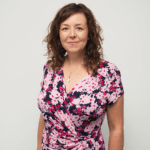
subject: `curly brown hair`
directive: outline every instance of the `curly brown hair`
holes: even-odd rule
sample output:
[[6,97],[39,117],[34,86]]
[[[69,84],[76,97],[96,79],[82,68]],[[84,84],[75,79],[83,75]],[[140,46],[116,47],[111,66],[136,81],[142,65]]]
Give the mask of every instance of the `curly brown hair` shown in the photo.
[[[72,15],[76,13],[83,13],[85,16],[87,20],[88,32],[88,36],[89,40],[87,42],[86,46],[86,50],[85,54],[83,58],[84,62],[84,67],[86,67],[87,69],[88,74],[89,72],[89,68],[92,69],[92,76],[96,74],[98,70],[98,66],[102,63],[104,55],[103,54],[103,50],[102,46],[104,38],[102,36],[102,29],[99,24],[96,20],[93,14],[90,9],[85,6],[86,5],[79,3],[80,4],[72,3],[66,5],[60,9],[59,10],[55,16],[52,22],[51,21],[48,27],[48,35],[44,38],[43,42],[46,42],[47,44],[47,53],[44,55],[49,57],[47,57],[48,61],[47,60],[48,64],[47,68],[50,69],[50,67],[55,71],[56,71],[61,68],[65,60],[65,53],[67,52],[63,47],[60,41],[59,32],[61,23],[63,22]],[[52,62],[52,65],[49,64]]]

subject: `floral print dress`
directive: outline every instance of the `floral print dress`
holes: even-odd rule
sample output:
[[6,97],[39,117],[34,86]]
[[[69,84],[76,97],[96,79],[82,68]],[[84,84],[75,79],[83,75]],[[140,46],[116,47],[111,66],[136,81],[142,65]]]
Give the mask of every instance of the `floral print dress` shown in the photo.
[[41,83],[41,89],[37,99],[38,106],[45,122],[45,127],[43,131],[42,142],[42,150],[65,150],[63,149],[72,150],[105,150],[105,145],[104,140],[101,129],[101,126],[104,120],[106,112],[106,104],[111,105],[116,102],[119,97],[124,94],[123,85],[122,86],[121,76],[120,72],[116,65],[105,60],[103,60],[102,64],[98,67],[98,71],[96,75],[92,77],[91,73],[87,75],[81,80],[66,94],[66,88],[64,82],[64,75],[62,66],[58,71],[53,71],[52,68],[48,69],[46,67],[49,63],[44,64],[43,71],[43,79]]

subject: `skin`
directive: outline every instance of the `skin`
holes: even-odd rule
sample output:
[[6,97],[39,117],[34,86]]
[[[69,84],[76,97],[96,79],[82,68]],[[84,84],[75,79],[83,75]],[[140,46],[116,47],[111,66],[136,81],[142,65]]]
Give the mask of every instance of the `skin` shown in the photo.
[[42,113],[40,115],[38,128],[37,141],[37,150],[41,150],[42,149],[41,142],[42,144],[42,139],[43,131],[45,127],[45,122],[43,118]]
[[107,105],[107,118],[109,130],[110,131],[109,142],[108,150],[123,150],[124,142],[124,118],[123,120],[124,116],[124,95],[120,96],[116,102],[112,105]]
[[[85,15],[82,13],[76,13],[78,14],[74,14],[67,19],[63,22],[61,23],[59,32],[60,38],[61,43],[65,50],[67,51],[68,55],[66,58],[70,64],[71,67],[80,65],[83,60],[83,58],[86,48],[85,50],[86,43],[87,45],[88,36],[88,32],[87,21]],[[68,42],[78,42],[78,44],[71,44]]]

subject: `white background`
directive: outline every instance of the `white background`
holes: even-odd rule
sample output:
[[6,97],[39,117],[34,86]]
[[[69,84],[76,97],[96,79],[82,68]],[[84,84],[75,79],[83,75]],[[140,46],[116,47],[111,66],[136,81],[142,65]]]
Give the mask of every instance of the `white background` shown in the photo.
[[[47,26],[53,19],[58,9],[71,2],[82,3],[91,9],[103,29],[104,41],[104,48],[105,60],[109,61],[115,64],[120,70],[125,93],[124,98],[124,138],[125,136],[124,150],[150,150],[150,86],[149,88],[150,82],[150,0],[96,0],[90,1],[84,0],[78,1],[60,0],[62,1],[42,0],[0,0],[0,67],[1,71],[0,76],[0,143],[0,149],[7,150],[35,150],[37,145],[37,133],[40,111],[37,106],[37,97],[40,91],[40,83],[42,79],[43,71],[43,65],[47,60],[46,56],[43,56],[46,52],[45,44],[42,45],[42,41],[47,33]],[[105,118],[102,129],[106,147],[108,150],[109,130],[107,123],[107,116]]]

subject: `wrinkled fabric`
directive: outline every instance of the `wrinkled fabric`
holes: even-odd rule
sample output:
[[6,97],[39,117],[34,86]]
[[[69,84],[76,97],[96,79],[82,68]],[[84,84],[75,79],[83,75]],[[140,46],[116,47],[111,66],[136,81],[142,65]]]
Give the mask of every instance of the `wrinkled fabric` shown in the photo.
[[44,64],[43,71],[43,79],[41,83],[41,89],[37,100],[38,106],[45,122],[45,127],[43,131],[42,142],[42,150],[62,150],[66,149],[75,150],[105,150],[105,144],[101,129],[101,126],[104,120],[106,112],[106,104],[111,105],[116,102],[119,97],[124,94],[123,85],[122,86],[121,76],[120,72],[116,65],[105,60],[103,60],[102,64],[98,67],[98,71],[96,75],[92,77],[91,73],[87,75],[81,80],[66,94],[66,88],[64,82],[64,74],[62,66],[58,71],[53,71],[52,68],[48,69],[46,67],[49,63]]

